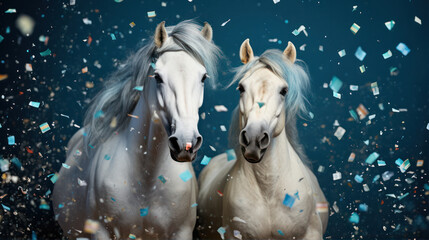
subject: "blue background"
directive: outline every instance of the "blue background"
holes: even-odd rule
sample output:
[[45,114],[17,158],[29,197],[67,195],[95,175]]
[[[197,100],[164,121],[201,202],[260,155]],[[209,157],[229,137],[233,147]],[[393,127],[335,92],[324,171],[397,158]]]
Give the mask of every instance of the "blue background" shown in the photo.
[[[276,4],[269,0],[259,1],[210,1],[194,0],[166,1],[167,7],[161,7],[161,1],[141,1],[125,0],[119,3],[112,0],[100,1],[76,0],[76,6],[70,6],[69,1],[6,1],[0,2],[0,34],[5,38],[0,44],[0,74],[8,74],[8,78],[0,82],[1,95],[0,104],[0,130],[1,156],[5,159],[18,158],[23,165],[21,169],[12,164],[9,171],[1,174],[0,203],[11,209],[0,211],[0,238],[29,238],[33,235],[41,239],[59,239],[62,234],[51,210],[40,209],[41,198],[51,204],[49,191],[53,187],[49,175],[58,171],[65,160],[65,145],[77,129],[73,124],[82,125],[83,116],[90,100],[101,89],[104,79],[129,55],[136,51],[153,32],[158,23],[165,20],[168,26],[186,19],[194,19],[200,23],[207,21],[213,26],[215,43],[222,49],[224,56],[219,67],[219,81],[223,87],[233,78],[232,68],[241,65],[238,55],[239,47],[244,39],[249,38],[256,56],[270,48],[284,49],[290,40],[298,48],[306,43],[305,51],[298,50],[298,57],[307,63],[311,81],[310,109],[315,118],[298,121],[301,139],[321,185],[331,205],[331,216],[325,237],[329,239],[385,239],[428,238],[428,192],[423,185],[428,183],[427,170],[429,145],[427,125],[429,121],[428,99],[429,59],[428,35],[429,1],[310,1],[282,0]],[[194,164],[197,174],[202,168],[199,162],[204,154],[212,157],[227,150],[227,132],[220,131],[220,125],[229,126],[231,112],[219,113],[213,109],[213,105],[225,105],[230,111],[238,104],[239,95],[234,86],[226,90],[221,87],[215,90],[207,88],[203,106],[199,112],[206,112],[207,118],[200,121],[199,129],[204,138],[203,148]],[[36,22],[33,34],[27,37],[23,36],[15,26],[16,18],[23,13],[31,16]],[[368,123],[368,116],[360,122],[352,120],[348,110],[357,108],[362,103],[375,118]],[[344,84],[340,91],[342,99],[333,98],[331,89],[322,87],[336,75]],[[378,152],[387,165],[383,167],[363,163],[371,152]],[[402,174],[394,162],[398,158],[411,160],[411,167]],[[389,180],[372,182],[373,177],[391,170],[395,175]],[[333,135],[337,127],[333,125],[335,120],[347,131],[340,141]],[[401,41],[412,50],[406,57],[395,49]],[[353,54],[360,45],[367,54],[362,63]],[[309,36],[291,34],[303,24]],[[370,85],[373,81],[378,83],[380,94],[374,97]],[[348,221],[354,211],[360,216],[360,223],[354,224]],[[52,129],[42,134],[38,126],[46,121]],[[390,32],[383,23],[394,19],[396,24]],[[362,28],[355,35],[349,30],[354,22]],[[360,203],[369,204],[368,212],[361,212],[357,209]],[[16,145],[7,145],[7,136],[15,135]],[[386,196],[391,193],[399,196],[406,193],[410,194],[401,200]],[[28,106],[29,101],[42,102],[40,109]],[[342,179],[333,182],[332,173],[342,172]],[[48,48],[53,52],[50,56],[42,57],[38,54]],[[381,56],[389,49],[394,54],[388,60]],[[49,37],[47,45],[39,41],[40,34]],[[33,72],[25,72],[25,63],[32,63]],[[356,174],[362,175],[364,180],[359,184],[353,179]],[[357,154],[354,162],[346,162],[351,152]],[[16,183],[4,180],[9,176],[19,176]],[[147,18],[147,11],[156,11],[156,18]],[[350,91],[349,85],[359,85],[359,91]],[[392,108],[406,108],[407,112],[393,112]],[[8,8],[16,8],[17,13],[5,14]],[[91,25],[84,25],[82,18],[93,20]],[[416,167],[417,160],[425,160],[423,167]],[[413,20],[416,15],[422,20],[422,26]],[[347,55],[341,58],[337,52],[344,49]],[[89,47],[85,41],[89,35],[93,40]],[[363,192],[363,183],[369,186],[370,192]],[[358,68],[364,64],[367,70],[362,74]],[[94,88],[87,88],[86,82],[94,82]],[[335,201],[339,209],[337,213],[332,208]],[[88,67],[89,73],[80,72],[83,67]],[[396,75],[391,73],[391,67],[397,67]],[[317,172],[319,166],[325,166],[324,172]],[[94,66],[95,61],[102,65],[100,69]],[[129,22],[135,22],[136,26],[131,28]],[[115,34],[117,40],[112,40],[111,33]],[[217,151],[213,152],[208,145],[215,147]],[[413,183],[406,183],[405,178],[411,179]],[[281,41],[270,42],[274,37]],[[377,107],[382,102],[384,110]],[[220,25],[231,18],[225,26]]]

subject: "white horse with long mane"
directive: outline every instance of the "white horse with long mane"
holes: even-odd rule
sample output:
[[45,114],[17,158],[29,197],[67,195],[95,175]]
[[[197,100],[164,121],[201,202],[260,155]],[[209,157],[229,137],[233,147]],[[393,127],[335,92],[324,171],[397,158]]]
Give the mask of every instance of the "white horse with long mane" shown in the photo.
[[53,193],[53,201],[54,211],[64,233],[71,238],[84,237],[92,237],[98,239],[143,239],[192,239],[192,234],[196,219],[197,184],[191,163],[202,143],[202,138],[197,129],[199,119],[198,110],[203,101],[204,82],[207,78],[212,84],[216,74],[216,63],[221,51],[212,41],[212,27],[206,23],[203,28],[190,21],[184,21],[174,26],[166,28],[163,21],[157,27],[153,39],[129,58],[123,66],[113,74],[104,89],[97,95],[88,111],[83,128],[74,135],[68,145],[68,154],[65,167],[61,168]]
[[240,101],[239,106],[234,110],[230,130],[230,140],[237,154],[237,161],[228,161],[226,154],[217,155],[202,171],[199,178],[198,214],[199,218],[197,228],[202,239],[309,239],[322,239],[328,220],[328,204],[315,176],[306,164],[306,157],[298,140],[296,125],[296,117],[299,112],[306,112],[304,92],[309,88],[309,79],[303,68],[296,63],[296,49],[290,41],[284,52],[277,50],[268,50],[256,58],[247,38],[242,44],[240,50],[240,58],[245,65],[240,67],[232,83],[239,81]]

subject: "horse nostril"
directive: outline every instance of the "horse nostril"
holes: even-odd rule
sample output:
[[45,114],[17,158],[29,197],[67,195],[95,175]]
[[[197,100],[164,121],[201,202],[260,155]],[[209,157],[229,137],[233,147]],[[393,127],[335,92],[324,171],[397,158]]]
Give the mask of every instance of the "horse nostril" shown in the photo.
[[262,150],[263,149],[267,148],[270,142],[270,138],[267,132],[265,131],[259,140],[259,146]]
[[248,146],[250,143],[250,142],[246,134],[246,131],[244,130],[242,130],[240,134],[239,139],[240,144],[244,146]]
[[170,149],[176,153],[179,153],[181,151],[180,148],[178,141],[178,138],[176,137],[170,137],[168,140],[168,144]]
[[203,140],[204,139],[200,136],[198,136],[195,144],[193,148],[194,153],[195,152],[199,150],[202,144]]

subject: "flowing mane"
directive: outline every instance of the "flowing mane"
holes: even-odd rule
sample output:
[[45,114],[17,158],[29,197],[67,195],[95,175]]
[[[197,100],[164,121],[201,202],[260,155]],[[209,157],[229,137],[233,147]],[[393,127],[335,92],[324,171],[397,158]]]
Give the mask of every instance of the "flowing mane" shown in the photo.
[[[220,49],[212,42],[207,41],[202,35],[200,31],[201,27],[192,21],[189,20],[181,22],[175,26],[167,27],[168,36],[173,39],[172,43],[163,45],[160,49],[156,47],[152,36],[146,45],[142,47],[135,53],[128,57],[124,64],[109,77],[104,87],[93,100],[85,116],[84,122],[86,138],[85,150],[88,145],[95,146],[99,143],[105,141],[113,132],[121,130],[128,125],[129,117],[126,115],[133,110],[139,98],[139,91],[133,89],[137,86],[144,86],[146,81],[153,70],[151,66],[155,59],[163,53],[169,51],[184,51],[201,63],[206,69],[209,76],[208,81],[213,88],[217,86],[216,79],[216,67],[218,59],[220,55]],[[117,124],[110,124],[115,120]]]
[[[299,142],[299,138],[296,123],[297,116],[301,117],[309,115],[308,114],[307,106],[308,102],[306,95],[310,87],[310,82],[308,74],[306,72],[306,67],[304,62],[298,59],[294,64],[287,59],[280,50],[272,49],[265,51],[262,55],[256,57],[248,63],[235,69],[236,74],[229,85],[230,86],[243,78],[246,73],[255,71],[261,68],[268,68],[275,74],[287,82],[289,90],[285,102],[286,120],[285,130],[289,141],[296,152],[303,162],[309,165],[310,163],[304,151],[303,147]],[[238,138],[240,130],[238,126],[239,121],[238,116],[238,106],[233,113],[229,135],[229,140],[231,147],[236,148],[238,143]]]

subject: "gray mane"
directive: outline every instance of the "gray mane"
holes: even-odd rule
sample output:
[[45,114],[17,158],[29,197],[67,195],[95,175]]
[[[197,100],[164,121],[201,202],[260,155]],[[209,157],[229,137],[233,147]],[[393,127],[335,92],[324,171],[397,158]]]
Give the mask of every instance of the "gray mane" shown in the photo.
[[[268,68],[275,74],[285,80],[288,84],[289,90],[287,94],[285,105],[286,117],[285,127],[287,138],[298,155],[305,164],[310,165],[310,161],[306,155],[303,147],[300,143],[296,124],[297,116],[301,117],[308,116],[307,106],[308,102],[306,95],[310,87],[310,81],[303,61],[297,60],[294,64],[287,59],[280,50],[271,49],[266,51],[260,56],[255,58],[250,62],[235,69],[236,74],[229,86],[242,79],[247,72],[253,72],[261,68]],[[238,143],[239,128],[238,107],[233,112],[229,136],[231,147],[236,148]]]
[[[153,69],[151,69],[151,63],[164,52],[173,51],[184,51],[201,63],[206,69],[209,76],[207,80],[214,89],[216,86],[216,80],[217,74],[216,67],[218,59],[220,55],[220,49],[212,42],[207,41],[200,32],[202,27],[191,21],[183,21],[176,25],[166,28],[169,37],[173,39],[174,44],[166,44],[158,49],[154,43],[153,37],[150,38],[148,43],[126,59],[126,60],[108,79],[104,87],[96,96],[89,107],[84,120],[85,132],[85,150],[88,147],[94,147],[99,143],[108,139],[114,131],[119,131],[128,125],[129,119],[127,114],[132,112],[139,98],[139,91],[133,89],[137,86],[144,86]],[[116,119],[116,126],[111,126],[112,119]]]

